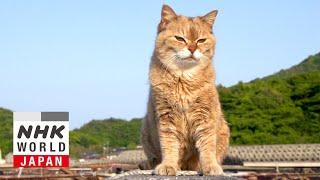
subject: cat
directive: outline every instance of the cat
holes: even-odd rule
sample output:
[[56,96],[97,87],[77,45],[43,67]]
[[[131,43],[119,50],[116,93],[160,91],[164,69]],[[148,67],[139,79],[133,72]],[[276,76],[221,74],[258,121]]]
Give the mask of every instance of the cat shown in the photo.
[[158,31],[154,53],[151,59],[149,76],[150,88],[147,113],[143,121],[141,132],[141,143],[148,160],[140,166],[143,169],[151,169],[155,168],[155,173],[159,175],[176,175],[177,171],[182,170],[192,170],[200,172],[206,175],[217,175],[224,174],[221,165],[229,144],[229,128],[227,123],[224,118],[219,100],[219,96],[214,83],[215,79],[215,74],[212,64],[212,59],[214,55],[216,40],[212,31],[212,27],[217,15],[217,10],[211,12],[201,17],[188,17],[176,14],[172,8],[167,5],[162,6],[161,21],[158,26]]

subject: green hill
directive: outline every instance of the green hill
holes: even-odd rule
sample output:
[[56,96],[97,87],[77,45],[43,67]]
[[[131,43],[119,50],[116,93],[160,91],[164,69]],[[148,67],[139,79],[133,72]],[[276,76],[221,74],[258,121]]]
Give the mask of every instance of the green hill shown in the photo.
[[2,108],[0,108],[0,149],[2,149],[2,155],[4,155],[11,151],[12,151],[12,136],[13,132],[12,130],[13,124],[13,120],[12,122],[13,116],[12,111]]
[[273,75],[267,77],[265,78],[277,76],[280,77],[285,77],[299,74],[304,73],[316,72],[320,70],[320,53],[318,53],[318,54],[310,56],[297,65],[293,66],[290,68],[285,70],[281,70],[281,71]]
[[[309,143],[320,143],[320,53],[309,57],[297,65],[269,76],[246,83],[241,82],[231,87],[218,86],[219,93],[226,118],[230,125],[231,131],[231,144],[268,144]],[[104,147],[125,147],[132,148],[139,143],[139,135],[141,123],[141,119],[133,119],[129,121],[111,118],[103,120],[93,120],[79,128],[70,132],[70,151],[73,156],[78,156],[82,153],[88,151],[94,151],[98,153],[102,153]],[[6,154],[11,149],[12,145],[12,112],[5,109],[0,109],[0,146]]]
[[129,121],[118,119],[110,118],[103,120],[93,120],[88,123],[84,125],[79,129],[76,129],[70,132],[70,152],[74,155],[78,155],[84,152],[89,151],[94,151],[102,154],[103,147],[120,147],[135,148],[139,143],[140,135],[141,119],[133,119]]
[[320,143],[320,53],[311,56],[299,64],[270,76],[247,83],[241,82],[234,86],[227,88],[220,86],[219,90],[223,107],[226,117],[230,124],[232,134],[231,143],[236,144],[265,144],[288,143]]

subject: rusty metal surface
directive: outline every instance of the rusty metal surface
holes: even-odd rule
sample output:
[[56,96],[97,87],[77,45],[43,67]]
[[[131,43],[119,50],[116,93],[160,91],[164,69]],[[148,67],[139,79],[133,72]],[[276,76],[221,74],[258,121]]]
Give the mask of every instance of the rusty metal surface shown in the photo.
[[18,179],[16,178],[25,179],[154,179],[169,179],[167,180],[176,179],[194,179],[198,180],[209,179],[253,179],[251,180],[260,179],[282,179],[320,179],[320,169],[298,168],[292,168],[289,170],[285,170],[277,173],[274,168],[265,168],[257,167],[259,168],[249,167],[251,168],[240,166],[224,166],[224,170],[227,175],[221,176],[200,176],[197,172],[193,171],[182,171],[178,172],[178,176],[161,176],[153,175],[152,170],[147,171],[135,170],[124,172],[118,172],[119,174],[113,172],[109,172],[105,169],[76,168],[64,169],[28,169],[24,171],[20,176],[17,169],[11,169],[13,170],[11,174],[0,175],[0,179]]
[[132,176],[128,176],[117,178],[115,179],[120,180],[177,180],[175,179],[182,180],[234,180],[243,179],[241,178],[232,177],[224,176],[167,176],[143,175],[130,175]]
[[[27,179],[102,179],[119,177],[117,178],[122,179],[202,179],[250,179],[320,179],[320,169],[317,165],[320,161],[320,144],[300,144],[296,145],[272,145],[250,146],[236,146],[230,147],[223,169],[229,176],[199,176],[196,172],[177,176],[157,176],[153,175],[149,172],[144,172],[137,169],[137,164],[146,159],[145,158],[143,151],[139,150],[124,151],[117,157],[111,160],[101,160],[89,161],[83,164],[81,163],[73,164],[69,169],[56,169],[52,168],[48,169],[22,169],[12,168],[12,166],[4,166],[0,167],[0,179],[14,179],[18,178]],[[129,172],[134,172],[135,170],[136,174]],[[251,162],[249,164],[245,162]]]

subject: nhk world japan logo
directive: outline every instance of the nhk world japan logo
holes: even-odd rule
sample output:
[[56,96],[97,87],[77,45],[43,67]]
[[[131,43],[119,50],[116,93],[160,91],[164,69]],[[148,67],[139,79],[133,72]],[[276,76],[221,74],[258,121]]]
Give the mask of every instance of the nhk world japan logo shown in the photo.
[[14,167],[69,167],[69,112],[14,112],[13,115],[14,122],[13,125],[13,157]]

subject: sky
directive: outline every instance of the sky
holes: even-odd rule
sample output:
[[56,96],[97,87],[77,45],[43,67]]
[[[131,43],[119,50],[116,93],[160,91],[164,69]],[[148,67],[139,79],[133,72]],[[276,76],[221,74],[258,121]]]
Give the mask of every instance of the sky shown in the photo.
[[175,0],[158,1],[143,0],[129,1],[119,0],[115,1],[95,0],[90,1],[72,0],[37,0],[20,1],[16,0],[1,0],[0,8],[0,106],[16,111],[38,112],[43,111],[66,111],[70,113],[71,128],[77,128],[93,119],[102,119],[112,117],[130,119],[136,117],[143,117],[146,111],[146,105],[148,94],[148,66],[153,51],[157,25],[160,19],[160,13],[163,2],[169,5],[178,13],[188,16],[196,16],[203,15],[215,9],[219,11],[214,27],[214,31],[217,38],[216,54],[214,58],[214,64],[217,75],[217,83],[226,86],[231,86],[240,81],[245,82],[274,73],[298,63],[307,57],[320,51],[320,1],[316,0],[303,1],[299,0],[263,0],[259,1],[245,0],[234,1],[228,0],[205,0],[199,1]]

